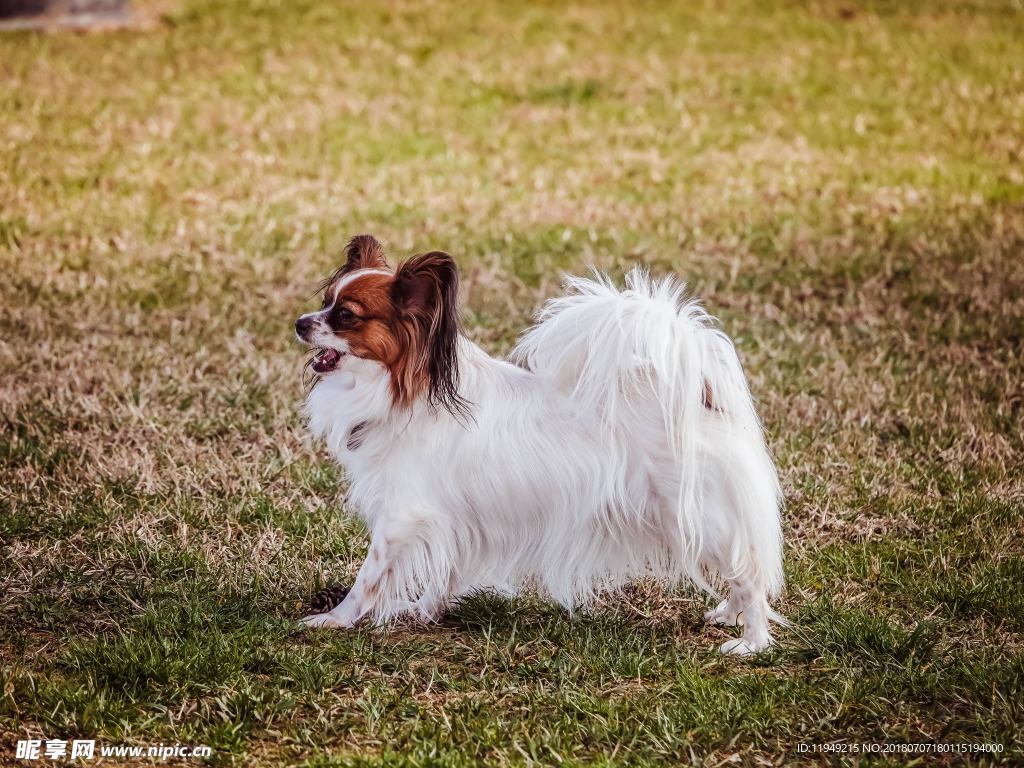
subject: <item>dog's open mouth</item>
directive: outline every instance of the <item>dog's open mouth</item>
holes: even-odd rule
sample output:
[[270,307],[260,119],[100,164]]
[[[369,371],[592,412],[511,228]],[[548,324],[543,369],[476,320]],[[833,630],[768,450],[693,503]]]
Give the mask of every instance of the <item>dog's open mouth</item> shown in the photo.
[[323,374],[328,373],[336,369],[345,355],[338,350],[331,348],[327,348],[319,351],[312,360],[312,369],[317,373]]

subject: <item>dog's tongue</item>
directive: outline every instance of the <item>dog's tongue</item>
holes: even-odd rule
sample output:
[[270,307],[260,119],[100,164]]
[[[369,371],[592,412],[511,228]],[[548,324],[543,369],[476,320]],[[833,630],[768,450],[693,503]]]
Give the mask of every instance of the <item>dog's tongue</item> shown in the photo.
[[312,366],[313,370],[319,373],[326,373],[334,370],[341,358],[341,354],[338,350],[328,348],[319,353],[314,359]]

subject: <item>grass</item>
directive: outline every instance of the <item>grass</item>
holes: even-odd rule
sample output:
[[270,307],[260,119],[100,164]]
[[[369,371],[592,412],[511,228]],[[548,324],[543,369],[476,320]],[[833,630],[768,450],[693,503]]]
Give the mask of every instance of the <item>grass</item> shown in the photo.
[[[205,743],[215,764],[405,765],[886,763],[1017,763],[1024,759],[1024,545],[1024,138],[1024,13],[1016,2],[618,3],[266,2],[163,3],[153,28],[91,35],[6,34],[0,38],[0,654],[0,763],[12,761],[17,738],[96,738],[106,743]],[[444,247],[461,263],[468,332],[493,353],[505,352],[539,303],[557,290],[560,272],[593,264],[616,273],[637,262],[684,275],[738,341],[786,486],[787,593],[779,608],[794,622],[775,651],[745,662],[715,655],[727,631],[700,625],[701,597],[645,583],[573,618],[535,599],[473,598],[435,627],[306,634],[295,629],[303,601],[325,583],[352,578],[366,547],[365,531],[342,513],[342,473],[305,437],[298,413],[302,356],[289,328],[351,234],[375,232],[394,254]],[[799,750],[833,742],[1001,743],[1002,754],[836,756]]]

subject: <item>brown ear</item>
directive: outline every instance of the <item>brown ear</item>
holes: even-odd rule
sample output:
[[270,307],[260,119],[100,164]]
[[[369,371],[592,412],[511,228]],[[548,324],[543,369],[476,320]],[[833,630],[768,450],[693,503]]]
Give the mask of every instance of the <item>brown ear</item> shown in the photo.
[[346,262],[327,278],[318,285],[318,292],[324,292],[341,277],[353,271],[361,269],[386,269],[387,265],[384,255],[382,246],[378,240],[371,235],[363,234],[354,237],[350,240],[345,249]]
[[339,271],[339,275],[359,269],[382,269],[387,267],[382,246],[378,240],[371,235],[365,234],[353,237],[345,248],[346,263]]
[[401,265],[396,272],[391,295],[404,326],[408,329],[413,350],[408,377],[410,383],[424,376],[428,400],[434,407],[443,407],[458,418],[468,416],[469,403],[458,393],[459,377],[458,345],[460,330],[457,302],[458,284],[458,269],[450,254],[437,251],[415,256]]

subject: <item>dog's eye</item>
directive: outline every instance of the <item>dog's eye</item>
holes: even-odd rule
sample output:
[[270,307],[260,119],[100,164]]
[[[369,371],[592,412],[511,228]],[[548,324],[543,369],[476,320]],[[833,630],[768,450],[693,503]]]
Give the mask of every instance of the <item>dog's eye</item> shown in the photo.
[[355,318],[355,314],[348,308],[342,307],[339,311],[339,319],[344,322],[350,321]]

